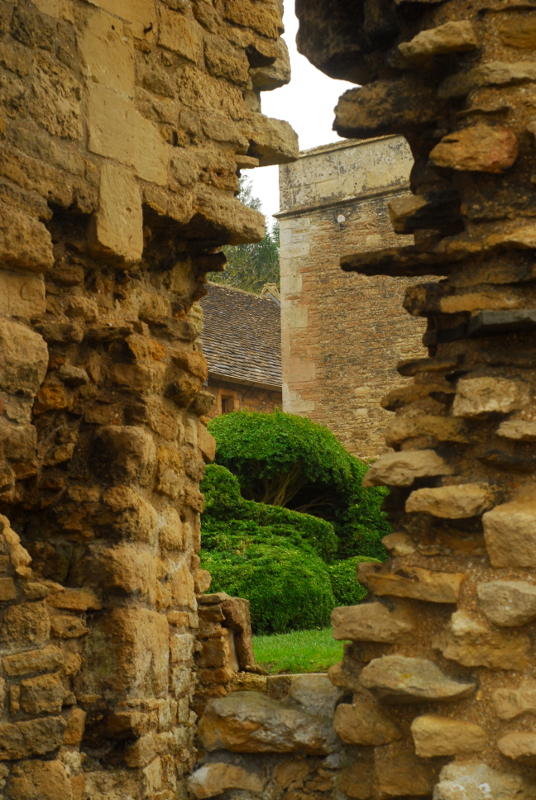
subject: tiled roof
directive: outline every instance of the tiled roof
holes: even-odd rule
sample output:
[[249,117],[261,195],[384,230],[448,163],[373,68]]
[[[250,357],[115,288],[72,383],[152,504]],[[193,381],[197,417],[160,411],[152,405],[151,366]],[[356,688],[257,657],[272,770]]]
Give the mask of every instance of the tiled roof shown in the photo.
[[208,282],[208,294],[201,301],[204,314],[204,328],[202,338],[204,352],[208,362],[210,374],[267,386],[281,387],[281,333],[280,306],[274,300],[225,285]]

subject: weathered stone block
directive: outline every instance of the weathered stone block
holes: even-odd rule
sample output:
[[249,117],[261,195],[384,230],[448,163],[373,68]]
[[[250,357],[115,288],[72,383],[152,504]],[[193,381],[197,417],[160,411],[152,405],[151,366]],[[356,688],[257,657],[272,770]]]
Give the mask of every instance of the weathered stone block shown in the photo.
[[26,679],[21,682],[21,697],[20,702],[23,709],[27,714],[36,715],[43,713],[53,714],[61,711],[63,700],[66,694],[58,673],[54,673],[33,678]]
[[253,769],[226,763],[212,762],[204,765],[188,779],[188,789],[197,800],[213,797],[229,789],[237,789],[259,793],[263,791],[265,782],[260,769]]
[[397,486],[410,486],[416,478],[437,476],[450,474],[452,470],[434,450],[418,450],[414,451],[404,451],[382,455],[370,468],[363,479],[363,487],[380,485]]
[[417,63],[424,61],[434,56],[454,52],[462,52],[475,49],[478,45],[478,40],[475,29],[469,20],[451,21],[437,27],[425,30],[416,35],[411,41],[400,44],[398,48],[406,60]]
[[403,746],[396,743],[383,748],[376,749],[374,755],[376,784],[378,788],[378,797],[384,800],[406,796],[415,797],[428,797],[432,791],[436,780],[436,770],[428,763],[421,760]]
[[432,640],[432,646],[442,652],[445,658],[453,660],[466,666],[485,666],[491,669],[508,669],[522,672],[527,669],[530,644],[528,636],[520,634],[513,634],[507,635],[491,631],[476,621],[467,616],[463,611],[456,611],[444,631]]
[[411,730],[417,755],[425,758],[472,753],[482,751],[488,744],[488,734],[481,726],[452,718],[435,715],[425,715],[414,719],[411,726]]
[[89,150],[94,153],[112,158],[127,166],[132,166],[140,178],[161,185],[166,185],[168,157],[167,146],[153,123],[141,116],[131,100],[99,84],[90,84],[88,108]]
[[493,506],[494,492],[490,484],[478,483],[468,483],[470,484],[453,485],[431,488],[418,489],[411,494],[406,502],[406,512],[424,513],[441,518],[455,519],[468,518],[480,515]]
[[518,156],[519,150],[516,134],[510,128],[502,127],[492,127],[485,125],[475,125],[444,137],[441,141],[430,153],[430,158],[436,166],[464,171],[478,171],[494,173],[501,173],[512,166]]
[[371,746],[385,745],[390,742],[400,739],[403,735],[396,721],[387,713],[382,708],[370,694],[362,692],[354,696],[352,704],[342,703],[337,706],[333,723],[335,732],[344,743]]
[[71,784],[64,764],[60,760],[47,761],[33,760],[14,765],[8,782],[6,799],[12,800],[66,800],[72,800]]
[[29,100],[29,111],[39,125],[45,128],[52,135],[70,139],[78,140],[82,138],[82,87],[71,70],[43,55],[37,57],[33,71],[32,90]]
[[483,377],[481,378],[463,378],[458,381],[452,412],[454,416],[471,418],[476,417],[485,417],[491,414],[507,414],[513,411],[522,409],[529,401],[529,390],[526,384],[516,381],[500,378]]
[[528,732],[510,732],[504,736],[498,741],[497,745],[502,754],[508,758],[530,766],[536,765],[536,734]]
[[410,634],[415,628],[415,624],[409,615],[398,609],[391,610],[380,602],[372,602],[360,605],[334,608],[331,619],[333,637],[338,640],[370,641],[390,643],[396,642]]
[[381,596],[388,595],[411,598],[439,603],[456,603],[459,596],[461,584],[466,577],[461,573],[447,573],[437,572],[418,567],[409,566],[405,565],[395,572],[389,572],[382,566],[372,563],[366,563],[358,564],[358,580],[376,594]]
[[102,166],[99,193],[99,206],[94,222],[92,248],[94,253],[118,258],[130,264],[140,260],[143,250],[143,219],[140,189],[134,176],[130,170],[107,163]]
[[95,468],[105,480],[116,483],[124,483],[135,482],[141,485],[147,485],[152,477],[156,462],[156,448],[152,437],[142,427],[109,425],[99,431],[95,439],[93,460]]
[[134,51],[132,37],[129,27],[118,21],[116,17],[102,11],[94,11],[89,16],[78,44],[83,61],[85,74],[88,79],[93,80],[115,91],[128,96],[133,96],[135,79],[134,66]]
[[525,504],[518,502],[511,502],[496,507],[483,516],[484,534],[488,553],[493,567],[531,567],[536,566],[536,505]]
[[47,641],[50,631],[50,623],[45,604],[41,602],[33,602],[9,606],[6,611],[0,631],[0,639],[9,646],[38,646],[43,644]]
[[160,9],[159,32],[158,42],[160,46],[175,52],[179,55],[197,64],[201,64],[203,57],[203,30],[196,20],[171,10],[162,5]]
[[536,681],[530,679],[526,679],[520,684],[519,688],[502,688],[495,691],[492,697],[493,705],[496,712],[500,719],[507,720],[513,719],[525,713],[536,713]]
[[0,273],[0,314],[32,318],[43,315],[45,311],[45,288],[43,278],[39,276],[27,275],[3,269]]
[[133,35],[138,39],[149,42],[153,40],[157,22],[156,10],[154,0],[89,0],[92,4],[130,23],[132,28]]
[[477,594],[480,607],[489,620],[498,625],[508,627],[523,625],[536,619],[536,585],[523,581],[493,581],[491,582],[477,584]]
[[496,770],[481,762],[469,762],[461,764],[455,763],[447,765],[441,770],[440,779],[434,790],[434,800],[453,800],[462,786],[465,794],[464,800],[483,800],[487,796],[499,800],[509,800],[516,796],[529,798],[536,788],[530,779],[525,779],[519,775],[509,774]]
[[403,704],[427,700],[446,701],[459,699],[471,695],[477,686],[474,682],[453,680],[442,672],[437,665],[426,659],[392,655],[372,660],[361,672],[361,683],[364,687],[372,690],[384,703]]
[[[7,204],[0,203],[0,213],[3,223],[0,233],[0,261],[7,267],[11,266],[36,272],[44,272],[51,268],[54,262],[51,238],[47,228],[36,218],[26,214]],[[42,299],[40,304],[42,308]]]
[[28,721],[20,721],[17,725],[23,737],[27,755],[44,755],[52,752],[56,750],[61,746],[66,725],[65,720],[60,716],[52,717],[48,716]]
[[34,672],[43,672],[57,669],[63,665],[65,659],[63,651],[60,648],[53,645],[49,645],[41,650],[32,650],[6,656],[2,660],[2,665],[6,675],[12,677],[25,675]]

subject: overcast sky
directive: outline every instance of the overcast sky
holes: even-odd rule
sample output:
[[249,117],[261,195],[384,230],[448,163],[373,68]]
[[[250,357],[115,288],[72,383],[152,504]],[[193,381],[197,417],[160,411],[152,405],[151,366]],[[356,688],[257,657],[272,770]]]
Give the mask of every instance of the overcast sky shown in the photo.
[[[290,84],[281,88],[261,94],[263,113],[270,117],[287,120],[298,134],[300,150],[304,150],[336,141],[341,139],[332,129],[334,114],[333,110],[340,95],[355,84],[330,79],[310,64],[306,58],[297,52],[295,42],[298,26],[298,22],[294,14],[294,0],[286,0],[284,21],[285,29],[284,39],[289,47],[292,75]],[[268,216],[268,224],[272,221],[269,216],[279,211],[278,166],[253,169],[243,173],[253,181],[253,194],[261,199],[263,213]]]

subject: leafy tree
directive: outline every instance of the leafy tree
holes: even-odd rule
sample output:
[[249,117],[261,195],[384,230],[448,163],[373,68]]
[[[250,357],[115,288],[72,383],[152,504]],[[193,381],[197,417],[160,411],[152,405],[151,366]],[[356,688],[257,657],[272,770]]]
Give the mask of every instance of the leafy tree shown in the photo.
[[[227,257],[226,271],[222,273],[216,273],[210,277],[212,281],[237,287],[247,291],[256,293],[260,292],[266,283],[279,284],[279,225],[275,222],[270,228],[267,224],[265,238],[259,243],[224,247],[223,250]],[[239,198],[241,202],[257,211],[261,211],[261,200],[253,196],[251,181],[243,176],[240,180],[240,189]]]

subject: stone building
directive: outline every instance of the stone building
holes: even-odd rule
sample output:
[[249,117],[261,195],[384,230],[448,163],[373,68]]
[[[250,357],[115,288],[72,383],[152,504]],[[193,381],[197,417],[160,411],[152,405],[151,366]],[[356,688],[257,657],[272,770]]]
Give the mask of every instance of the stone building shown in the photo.
[[383,430],[389,420],[389,414],[380,407],[381,398],[391,389],[404,383],[395,368],[397,360],[423,354],[422,342],[423,324],[408,316],[401,306],[408,281],[402,278],[383,276],[345,275],[340,269],[340,254],[346,252],[372,250],[380,245],[388,246],[397,242],[388,217],[388,201],[408,194],[412,156],[406,141],[401,136],[388,136],[371,140],[338,142],[301,153],[298,161],[280,167],[280,251],[282,306],[283,400],[285,412],[302,414],[329,427],[349,451],[362,458],[375,457],[385,449]]
[[276,293],[253,294],[234,287],[216,283],[208,283],[207,295],[202,299],[203,321],[202,344],[208,367],[208,379],[205,388],[214,394],[216,400],[209,413],[209,417],[244,409],[251,411],[270,412],[282,407],[281,376],[281,325],[280,304]]
[[220,246],[261,240],[265,219],[235,199],[241,167],[277,163],[297,157],[297,140],[289,125],[262,115],[259,93],[288,81],[288,57],[281,41],[281,9],[276,0],[34,0],[0,0],[0,795],[8,800],[174,800],[187,797],[186,776],[195,761],[192,697],[196,681],[194,659],[199,622],[197,597],[209,587],[210,576],[199,568],[201,494],[198,487],[215,445],[204,424],[213,399],[204,387],[208,366],[201,350],[199,317],[191,307],[205,293],[206,274],[224,266]]

